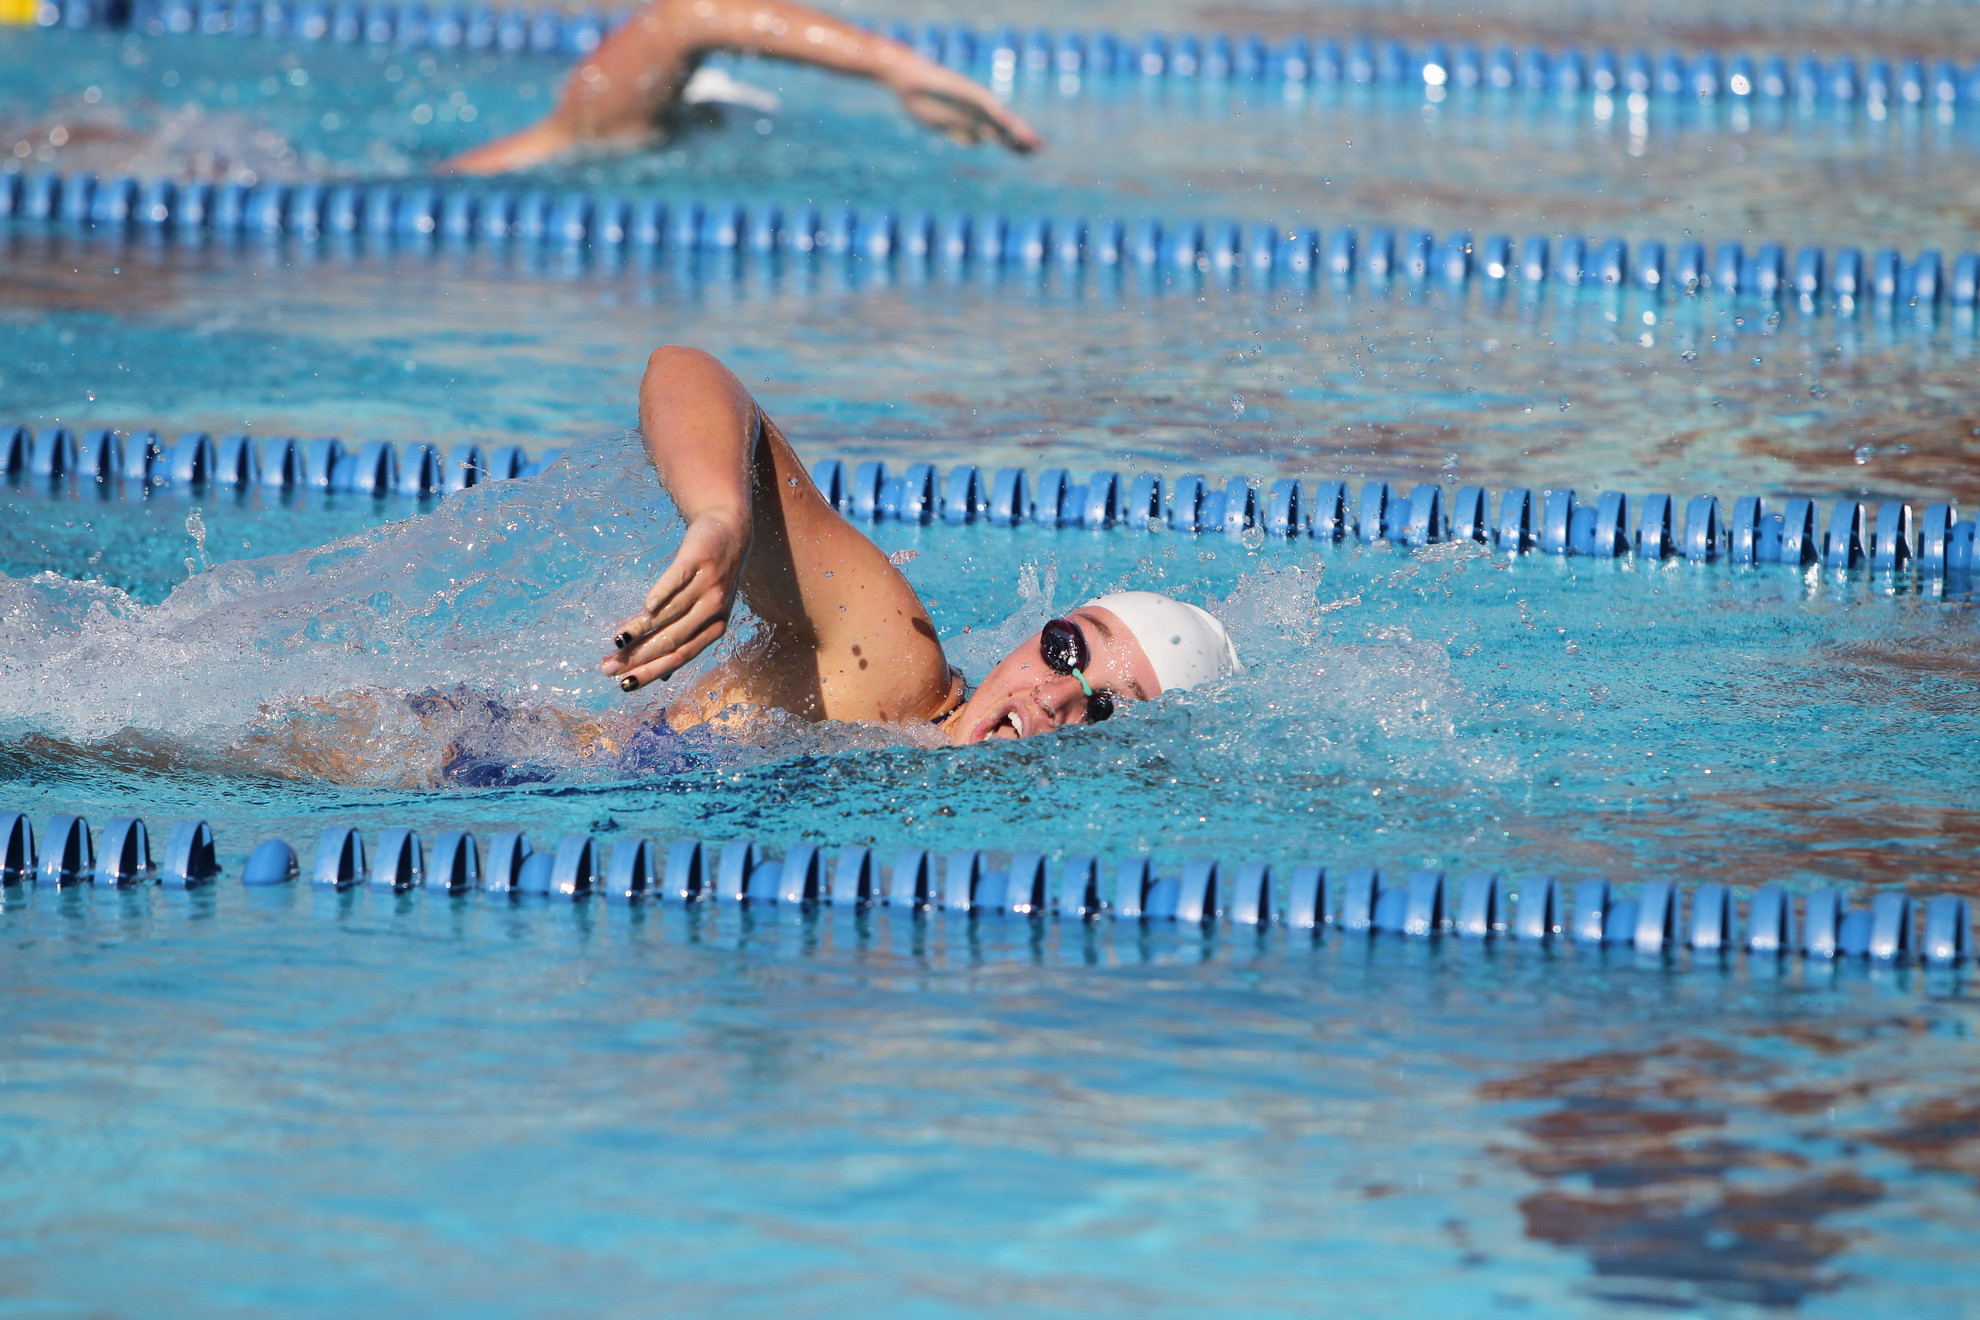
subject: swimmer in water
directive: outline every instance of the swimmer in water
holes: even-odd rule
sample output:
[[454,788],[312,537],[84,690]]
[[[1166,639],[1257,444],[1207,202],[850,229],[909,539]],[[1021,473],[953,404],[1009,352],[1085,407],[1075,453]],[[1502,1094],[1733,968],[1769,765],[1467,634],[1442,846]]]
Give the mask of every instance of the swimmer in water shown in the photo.
[[819,493],[788,441],[731,372],[705,352],[671,345],[653,352],[640,390],[640,418],[646,449],[688,527],[674,559],[634,614],[619,625],[600,668],[628,691],[666,680],[726,634],[739,598],[761,625],[738,649],[672,702],[665,718],[674,730],[733,717],[738,708],[778,708],[812,721],[938,724],[951,745],[1020,737],[1109,718],[1120,704],[1215,680],[1240,669],[1225,627],[1205,610],[1153,592],[1130,591],[1101,596],[1048,623],[998,663],[972,693],[948,660],[924,604],[898,568]]
[[979,83],[917,54],[913,49],[813,9],[781,0],[653,0],[590,54],[568,78],[552,113],[531,127],[458,156],[444,167],[465,174],[494,174],[526,169],[579,149],[641,148],[663,140],[668,121],[680,108],[691,77],[704,57],[718,50],[772,56],[872,78],[896,92],[909,116],[966,146],[990,139],[1020,153],[1042,147],[1042,139]]
[[698,350],[665,346],[652,354],[640,391],[640,421],[645,447],[686,526],[673,558],[633,615],[611,628],[613,647],[599,667],[627,692],[666,681],[728,634],[738,601],[747,604],[756,623],[748,637],[660,708],[636,702],[597,714],[457,684],[410,692],[368,687],[270,704],[240,739],[219,752],[138,733],[105,751],[43,740],[34,753],[48,758],[149,757],[160,765],[405,788],[497,788],[552,780],[580,765],[641,777],[698,776],[731,736],[747,742],[784,711],[808,721],[891,726],[922,744],[1022,738],[1110,718],[1121,703],[1218,680],[1241,667],[1225,628],[1205,610],[1153,592],[1104,594],[1048,622],[995,665],[972,693],[949,661],[925,606],[899,568],[821,495],[782,432],[720,361]]

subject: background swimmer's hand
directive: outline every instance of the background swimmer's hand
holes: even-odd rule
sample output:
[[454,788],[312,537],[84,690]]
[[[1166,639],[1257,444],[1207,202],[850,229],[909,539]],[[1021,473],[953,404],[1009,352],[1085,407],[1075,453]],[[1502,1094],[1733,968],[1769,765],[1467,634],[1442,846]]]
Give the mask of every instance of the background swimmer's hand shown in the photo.
[[943,66],[918,56],[901,61],[886,77],[908,113],[919,122],[962,145],[975,145],[991,139],[1016,152],[1027,155],[1043,146],[1043,139],[1026,123],[995,98],[986,87]]
[[488,175],[519,171],[555,158],[572,149],[576,141],[574,134],[558,117],[554,115],[521,131],[459,154],[436,167],[439,172],[478,175]]
[[619,678],[628,691],[657,679],[665,680],[725,634],[738,596],[741,573],[748,556],[750,537],[745,518],[727,511],[700,514],[689,526],[672,563],[647,594],[642,611],[621,623],[613,632],[620,647],[601,662],[600,671]]

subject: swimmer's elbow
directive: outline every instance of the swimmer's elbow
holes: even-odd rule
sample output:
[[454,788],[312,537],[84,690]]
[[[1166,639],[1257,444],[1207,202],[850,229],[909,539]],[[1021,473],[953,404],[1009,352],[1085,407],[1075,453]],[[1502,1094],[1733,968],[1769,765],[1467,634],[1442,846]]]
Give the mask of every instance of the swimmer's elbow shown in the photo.
[[641,391],[643,411],[648,407],[672,408],[720,399],[739,411],[750,407],[750,396],[735,375],[717,358],[703,349],[668,343],[657,348],[650,353]]
[[654,349],[649,356],[647,369],[650,374],[665,375],[684,370],[705,370],[712,368],[726,373],[726,369],[720,361],[705,350],[678,344],[667,344]]
[[678,44],[694,17],[691,6],[695,0],[652,0],[638,11],[634,19],[620,31],[643,45]]
[[700,16],[695,13],[695,0],[652,0],[641,16],[675,32],[685,29],[690,22]]

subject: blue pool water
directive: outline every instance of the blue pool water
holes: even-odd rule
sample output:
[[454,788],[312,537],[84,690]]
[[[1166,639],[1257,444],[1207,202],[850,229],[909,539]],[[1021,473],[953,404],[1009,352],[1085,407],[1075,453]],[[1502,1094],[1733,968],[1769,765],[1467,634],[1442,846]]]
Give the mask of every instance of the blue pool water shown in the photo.
[[[905,210],[969,205],[1021,215],[1034,210],[1426,225],[1436,229],[1581,230],[1677,241],[1684,230],[1715,239],[1935,246],[1970,246],[1965,194],[1947,181],[1980,155],[1980,113],[1971,105],[1948,122],[1912,106],[1875,118],[1855,109],[1659,104],[1640,113],[1584,97],[1569,106],[1471,93],[1428,103],[1421,89],[1316,89],[1290,100],[1276,85],[1091,83],[1070,97],[1051,84],[1015,84],[1012,102],[1048,139],[1044,153],[1025,159],[954,147],[906,122],[888,93],[812,71],[742,60],[733,74],[780,99],[771,114],[732,110],[683,134],[669,151],[558,166],[537,178],[789,203],[883,202]],[[0,134],[27,163],[118,174],[218,177],[233,180],[413,177],[487,136],[516,129],[547,110],[566,65],[557,60],[233,38],[0,32],[12,76],[0,99]],[[1626,49],[1645,38],[1614,28],[1606,39]],[[1886,53],[1938,55],[1914,39]],[[54,49],[62,58],[39,63],[26,52]]]
[[[808,456],[1597,490],[1975,502],[1971,320],[1613,291],[1471,291],[918,269],[905,263],[612,261],[503,251],[115,241],[18,226],[0,234],[0,421],[566,449],[544,474],[422,502],[317,493],[0,489],[0,807],[212,824],[224,873],[209,890],[0,887],[0,1312],[25,1315],[836,1314],[1971,1314],[1980,1149],[1970,970],[1623,950],[864,910],[577,903],[239,885],[247,851],[274,836],[311,858],[326,827],[676,839],[1103,856],[1322,864],[1645,881],[1978,896],[1980,671],[1971,584],[1828,569],[1500,555],[1475,542],[1407,548],[1138,531],[876,525],[972,675],[1054,610],[1132,584],[1219,607],[1248,672],[1056,737],[949,752],[897,730],[775,725],[738,744],[691,737],[643,759],[618,751],[665,693],[625,697],[590,672],[611,625],[657,573],[680,529],[626,432],[645,351],[673,339],[729,359]],[[1624,118],[1387,94],[1302,101],[1113,87],[1014,90],[1056,149],[1026,163],[924,141],[873,90],[743,63],[785,109],[702,127],[665,153],[552,174],[599,191],[957,210],[1211,217],[1964,250],[1976,120]],[[35,168],[287,179],[402,177],[543,105],[560,65],[202,38],[0,32],[0,143]],[[1980,57],[1964,7],[1670,6],[1655,15],[1512,2],[1491,13],[1341,8],[1339,25],[1424,39],[1693,44]],[[1096,8],[1081,22],[1293,31],[1320,25],[1290,6]]]
[[1589,1315],[1659,1312],[1963,1315],[1971,1284],[1971,1003],[1907,978],[1677,975],[1572,959],[1462,958],[1403,945],[1290,948],[1054,933],[1036,950],[1022,932],[889,929],[885,918],[756,925],[588,908],[525,910],[300,894],[263,907],[228,888],[210,902],[35,900],[5,910],[10,1309],[240,1315],[651,1313],[1156,1314],[1306,1315],[1321,1309]]
[[1110,464],[1306,476],[1366,475],[1500,486],[1525,483],[1971,499],[1972,422],[1963,394],[1975,343],[1970,318],[1886,319],[1582,289],[1530,301],[1336,288],[1153,286],[1115,276],[951,280],[825,263],[742,271],[598,266],[516,272],[514,254],[439,252],[341,258],[330,252],[163,251],[17,237],[16,312],[0,316],[12,421],[435,442],[521,443],[534,453],[629,423],[647,349],[668,338],[704,345],[739,364],[747,382],[813,454],[1048,466],[1057,447],[1108,455]]

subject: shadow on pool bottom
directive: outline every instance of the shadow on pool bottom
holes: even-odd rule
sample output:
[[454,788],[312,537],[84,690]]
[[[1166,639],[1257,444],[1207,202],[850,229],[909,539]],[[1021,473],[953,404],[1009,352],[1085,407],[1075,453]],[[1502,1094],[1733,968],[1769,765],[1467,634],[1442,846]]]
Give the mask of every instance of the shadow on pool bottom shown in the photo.
[[[1895,1188],[1861,1168],[1867,1147],[1898,1154],[1917,1174],[1954,1173],[1980,1186],[1980,1106],[1967,1088],[1901,1103],[1894,1126],[1835,1126],[1838,1108],[1863,1105],[1903,1080],[1870,1081],[1859,1075],[1834,1086],[1811,1085],[1804,1070],[1715,1042],[1690,1037],[1640,1051],[1605,1051],[1542,1064],[1478,1087],[1483,1101],[1536,1101],[1546,1106],[1514,1125],[1530,1142],[1493,1151],[1544,1185],[1517,1203],[1528,1237],[1584,1255],[1596,1276],[1582,1291],[1605,1303],[1692,1310],[1723,1302],[1783,1310],[1864,1281],[1836,1263],[1863,1235],[1847,1222],[1851,1213],[1875,1208],[1895,1195]],[[1759,1029],[1753,1035],[1785,1037],[1819,1055],[1846,1054],[1870,1034],[1922,1032],[1924,1019],[1898,1016],[1856,1034],[1806,1022]],[[1734,1135],[1736,1110],[1778,1115],[1783,1125],[1776,1143]]]

